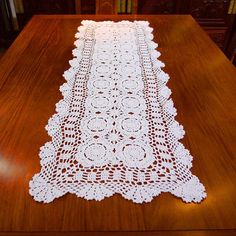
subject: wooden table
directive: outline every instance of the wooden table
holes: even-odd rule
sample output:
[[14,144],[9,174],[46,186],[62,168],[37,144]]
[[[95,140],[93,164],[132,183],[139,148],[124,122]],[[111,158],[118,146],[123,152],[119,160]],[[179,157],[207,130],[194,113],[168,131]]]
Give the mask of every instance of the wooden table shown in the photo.
[[[42,235],[34,232],[49,232],[43,235],[86,235],[85,233],[69,233],[69,231],[150,231],[130,234],[131,235],[176,235],[236,235],[236,190],[235,186],[236,174],[235,154],[236,150],[236,69],[190,16],[101,16],[83,16],[34,16],[1,60],[0,65],[0,227],[1,235],[7,235],[6,230],[11,235]],[[183,141],[194,157],[192,172],[197,175],[206,187],[208,197],[200,204],[187,204],[168,193],[162,194],[154,199],[151,203],[139,205],[126,200],[117,194],[100,202],[84,200],[69,194],[49,204],[36,203],[28,193],[28,183],[31,178],[40,168],[38,153],[40,148],[45,142],[50,140],[44,128],[49,118],[55,111],[55,103],[62,99],[58,88],[64,81],[62,75],[64,71],[69,68],[68,60],[72,58],[74,35],[82,19],[103,20],[119,20],[123,19],[138,20],[149,20],[152,27],[154,27],[155,41],[159,43],[159,49],[162,54],[160,59],[167,64],[164,70],[170,75],[171,79],[168,84],[173,93],[172,97],[178,112],[177,120],[185,127],[186,135]],[[88,233],[88,235],[127,235],[123,232],[113,233]],[[60,234],[51,231],[64,232]]]

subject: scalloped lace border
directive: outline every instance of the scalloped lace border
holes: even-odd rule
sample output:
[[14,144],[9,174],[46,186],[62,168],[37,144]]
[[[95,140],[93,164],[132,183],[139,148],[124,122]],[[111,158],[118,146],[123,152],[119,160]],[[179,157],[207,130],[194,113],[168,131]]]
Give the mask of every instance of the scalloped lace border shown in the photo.
[[[184,129],[175,119],[177,112],[170,97],[171,91],[166,85],[169,79],[169,75],[160,68],[164,67],[164,63],[157,59],[161,55],[156,49],[158,45],[152,41],[153,38],[152,29],[147,21],[121,21],[127,24],[135,24],[136,27],[138,47],[142,51],[141,41],[148,46],[149,54],[151,58],[152,68],[158,81],[158,91],[160,95],[160,104],[166,117],[170,122],[170,137],[172,140],[175,157],[179,160],[180,166],[185,166],[187,171],[185,180],[181,182],[175,182],[175,185],[167,186],[161,183],[151,182],[147,185],[141,185],[134,188],[124,184],[126,191],[122,191],[120,187],[114,187],[115,183],[110,184],[100,183],[89,183],[81,182],[80,186],[74,187],[64,186],[64,188],[60,187],[55,183],[48,181],[40,173],[47,172],[48,177],[54,173],[47,170],[53,168],[55,156],[54,155],[55,149],[60,147],[62,137],[58,136],[59,131],[64,117],[69,113],[69,107],[72,100],[71,92],[76,81],[86,75],[86,72],[81,65],[81,61],[85,54],[86,44],[90,44],[90,48],[94,42],[92,35],[84,36],[90,27],[91,32],[97,24],[117,23],[107,21],[101,22],[87,21],[82,21],[82,26],[78,27],[78,33],[74,36],[79,39],[74,43],[76,47],[72,52],[74,58],[68,62],[71,66],[63,75],[67,82],[60,87],[63,96],[62,100],[56,104],[56,114],[51,117],[46,127],[48,134],[52,137],[52,141],[45,144],[40,150],[41,165],[42,167],[41,172],[34,175],[29,184],[29,192],[34,198],[37,201],[48,203],[59,197],[63,196],[67,193],[73,193],[80,197],[90,200],[94,199],[99,201],[116,193],[120,193],[125,198],[133,201],[137,203],[150,202],[156,196],[163,192],[169,192],[187,202],[199,202],[206,197],[205,187],[202,185],[197,177],[191,174],[190,169],[192,166],[192,157],[189,152],[179,141],[184,135]],[[143,71],[148,73],[147,69],[144,64]],[[143,31],[145,34],[145,38],[140,37]],[[89,62],[89,53],[86,51]]]

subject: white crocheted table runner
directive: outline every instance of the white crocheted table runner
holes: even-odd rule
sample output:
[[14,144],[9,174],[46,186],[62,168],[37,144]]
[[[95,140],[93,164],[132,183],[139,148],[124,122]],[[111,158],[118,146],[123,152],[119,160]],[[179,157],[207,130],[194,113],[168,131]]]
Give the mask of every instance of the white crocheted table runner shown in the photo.
[[101,200],[119,192],[123,197],[138,203],[149,202],[162,192],[169,192],[187,202],[199,202],[206,197],[205,188],[190,171],[192,159],[190,154],[179,141],[184,135],[183,127],[174,119],[176,111],[170,98],[171,90],[166,86],[169,76],[160,69],[165,65],[157,59],[161,54],[155,49],[158,45],[153,42],[152,29],[147,21],[123,21],[116,23],[108,21],[104,22],[83,21],[75,38],[79,38],[75,43],[76,47],[73,51],[74,59],[70,61],[71,68],[64,73],[66,83],[61,86],[60,90],[64,97],[56,106],[57,113],[50,118],[46,129],[53,140],[44,145],[40,150],[41,170],[30,182],[30,193],[36,201],[49,202],[67,193],[73,193],[80,197],[90,200]]

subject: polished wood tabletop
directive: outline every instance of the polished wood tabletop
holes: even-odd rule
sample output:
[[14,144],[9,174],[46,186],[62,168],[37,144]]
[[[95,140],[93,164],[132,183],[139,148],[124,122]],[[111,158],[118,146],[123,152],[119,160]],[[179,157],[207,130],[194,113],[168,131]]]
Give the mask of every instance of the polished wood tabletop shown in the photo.
[[[0,61],[0,227],[1,235],[6,235],[7,231],[16,233],[9,235],[16,235],[24,231],[26,236],[36,232],[48,231],[48,235],[65,235],[72,231],[151,231],[133,235],[169,235],[236,235],[236,162],[236,69],[199,26],[191,16],[178,15],[154,16],[104,16],[79,15],[75,16],[34,16]],[[69,68],[68,62],[72,57],[72,53],[74,38],[77,28],[83,19],[100,20],[148,20],[154,29],[154,41],[159,44],[159,50],[162,54],[160,58],[167,66],[163,69],[171,76],[168,85],[172,91],[172,97],[178,112],[176,119],[185,127],[186,135],[182,141],[194,157],[192,172],[197,175],[206,188],[208,196],[201,204],[188,204],[168,193],[163,193],[150,203],[142,204],[136,204],[123,198],[119,195],[115,195],[100,202],[83,200],[70,193],[48,204],[39,203],[33,200],[29,193],[28,183],[32,176],[40,170],[39,149],[44,143],[50,140],[44,128],[48,120],[55,112],[55,104],[63,97],[59,91],[59,86],[64,83],[63,72]],[[101,233],[97,235],[127,235],[127,233]],[[64,232],[64,234],[53,233],[52,231]],[[87,235],[96,235],[91,232]]]

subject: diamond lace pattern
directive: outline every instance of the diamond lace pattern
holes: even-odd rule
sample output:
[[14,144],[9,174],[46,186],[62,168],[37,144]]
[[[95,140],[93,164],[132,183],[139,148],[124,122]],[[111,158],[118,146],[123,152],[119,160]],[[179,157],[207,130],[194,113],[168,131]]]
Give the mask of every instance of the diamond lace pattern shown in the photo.
[[69,192],[89,200],[101,200],[118,192],[125,198],[138,203],[149,202],[162,192],[170,192],[186,202],[199,202],[206,197],[205,188],[190,171],[192,158],[189,152],[179,141],[184,135],[183,127],[175,120],[176,110],[170,97],[171,93],[170,89],[166,86],[169,76],[161,69],[164,65],[158,58],[161,54],[156,50],[157,44],[153,42],[152,29],[147,21],[123,21],[116,23],[109,21],[101,22],[83,21],[76,35],[75,48],[73,52],[74,58],[69,62],[72,67],[63,74],[67,82],[60,87],[63,98],[56,106],[56,114],[51,117],[46,128],[53,141],[48,142],[40,149],[41,169],[40,173],[35,174],[30,183],[30,193],[35,200],[47,203]]

